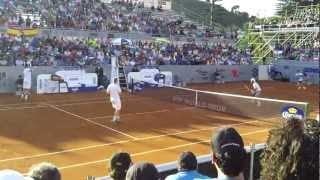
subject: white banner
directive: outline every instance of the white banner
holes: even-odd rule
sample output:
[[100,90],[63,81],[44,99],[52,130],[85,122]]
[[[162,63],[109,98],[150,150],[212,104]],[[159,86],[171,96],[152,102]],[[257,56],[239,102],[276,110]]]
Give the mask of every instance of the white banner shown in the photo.
[[42,74],[37,76],[37,94],[46,94],[55,93],[59,93],[59,82],[57,81],[52,81],[51,78],[51,74]]
[[162,73],[161,74],[165,75],[164,83],[167,85],[172,85],[173,81],[173,76],[172,72],[167,71],[161,72],[157,69],[144,69],[139,72],[130,72],[128,75],[128,79],[131,84],[131,81],[133,78],[134,82],[132,83],[140,82],[157,83],[163,83],[163,80],[159,81],[160,82],[155,81],[155,78],[156,74]]
[[97,87],[97,75],[94,73],[85,73],[85,71],[83,70],[72,70],[68,71],[57,71],[55,74],[63,78],[63,79],[67,84],[69,88],[78,88],[83,86],[88,87]]

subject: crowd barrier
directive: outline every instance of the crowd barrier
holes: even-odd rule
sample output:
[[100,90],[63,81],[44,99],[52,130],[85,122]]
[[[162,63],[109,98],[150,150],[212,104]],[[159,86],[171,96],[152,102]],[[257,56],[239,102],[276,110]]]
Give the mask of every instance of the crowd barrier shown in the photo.
[[[236,65],[232,66],[222,65],[199,65],[195,66],[187,65],[164,65],[157,67],[162,71],[167,71],[172,72],[173,76],[173,81],[176,81],[188,83],[209,83],[214,81],[213,75],[215,71],[219,71],[224,77],[224,82],[237,81],[242,81],[249,80],[253,77],[258,76],[258,65]],[[0,93],[13,93],[15,90],[15,82],[19,76],[17,75],[22,75],[23,67],[10,67],[0,66]],[[37,76],[40,74],[54,74],[56,71],[69,69],[71,67],[51,67],[33,66],[32,69],[32,88],[35,92],[36,82]],[[111,67],[112,66],[108,65],[103,66],[104,72],[108,79],[110,79],[111,71]],[[84,68],[87,73],[94,73],[95,67],[89,66]],[[132,67],[127,67],[125,72],[130,72]]]
[[[260,159],[260,155],[266,147],[265,144],[253,144],[250,146],[246,146],[245,148],[247,153],[246,162],[246,166],[244,172],[245,179],[250,180],[258,180],[260,177],[260,173],[261,167],[259,159]],[[211,162],[211,156],[209,153],[208,155],[204,155],[200,156],[197,157],[198,167],[198,171],[203,174],[212,177],[217,177],[217,171],[214,166]],[[177,161],[172,161],[174,162],[171,162],[160,164],[156,166],[158,170],[160,173],[160,179],[164,179],[167,175],[173,174],[177,172]],[[112,180],[112,179],[106,176],[107,177],[101,177],[95,179],[99,180]]]
[[[310,63],[294,61],[280,61],[272,65],[269,65],[220,65],[170,65],[156,66],[162,71],[167,71],[172,72],[174,81],[189,83],[210,83],[214,82],[214,73],[219,70],[225,82],[240,81],[247,81],[254,77],[260,80],[267,80],[271,79],[269,74],[272,68],[276,72],[281,72],[283,79],[293,82],[297,81],[295,74],[299,70],[308,74],[310,84],[319,84],[319,62],[308,62]],[[11,93],[15,92],[15,82],[19,75],[21,75],[23,71],[23,67],[7,66],[0,66],[0,93]],[[32,80],[32,86],[35,91],[37,75],[41,74],[54,74],[56,71],[79,67],[44,67],[36,66],[33,67]],[[110,65],[103,66],[104,72],[108,79],[110,79],[111,69]],[[87,73],[94,73],[95,67],[89,66],[84,68]],[[126,67],[126,72],[130,72],[133,67]]]

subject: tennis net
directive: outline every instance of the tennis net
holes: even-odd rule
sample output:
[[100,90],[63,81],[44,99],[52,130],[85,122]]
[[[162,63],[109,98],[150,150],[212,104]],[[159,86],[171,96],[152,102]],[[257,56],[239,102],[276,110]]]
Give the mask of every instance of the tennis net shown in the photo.
[[264,120],[271,120],[281,118],[285,118],[287,119],[293,117],[301,119],[305,119],[308,115],[308,108],[309,104],[305,102],[300,102],[266,98],[261,98],[241,95],[224,93],[207,91],[193,89],[161,84],[155,83],[137,82],[133,83],[133,80],[130,86],[132,94],[146,98],[150,98],[154,100],[164,101],[181,105],[193,106],[199,108],[236,115],[238,116]]

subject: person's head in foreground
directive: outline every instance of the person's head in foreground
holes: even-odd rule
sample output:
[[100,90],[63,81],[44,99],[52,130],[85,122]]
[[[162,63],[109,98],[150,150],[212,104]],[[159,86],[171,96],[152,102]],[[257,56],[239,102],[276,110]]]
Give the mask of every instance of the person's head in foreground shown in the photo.
[[159,178],[159,174],[155,166],[151,163],[146,162],[142,162],[140,163],[134,164],[134,165],[130,167],[128,171],[126,176],[126,180],[158,180]]
[[193,153],[189,151],[184,151],[186,152],[182,152],[179,156],[178,165],[178,170],[181,171],[190,171],[197,170],[197,161],[196,157]]
[[223,178],[227,179],[228,178],[238,179],[240,180],[244,179],[243,175],[243,171],[245,166],[245,162],[246,152],[244,148],[244,144],[242,139],[239,133],[233,128],[228,127],[226,128],[222,128],[217,131],[211,138],[212,155],[212,161],[216,168],[218,173],[218,179]]
[[197,172],[197,170],[198,166],[196,157],[192,152],[188,151],[184,151],[179,155],[178,162],[178,173],[170,175],[171,176],[166,177],[166,180],[174,180],[193,179],[208,179],[209,177],[204,176]]
[[61,180],[61,175],[58,169],[55,165],[45,162],[34,165],[31,168],[29,172],[28,171],[28,176],[33,178],[35,180]]
[[16,171],[7,169],[5,170],[1,170],[0,173],[0,180],[33,180],[33,179],[29,177],[25,177],[20,173]]
[[110,160],[109,168],[110,172],[110,177],[114,180],[125,180],[127,172],[132,163],[131,158],[129,154],[125,152],[121,152],[113,154]]
[[305,121],[297,119],[284,120],[280,126],[276,127],[269,131],[269,135],[267,141],[267,146],[262,155],[261,156],[261,164],[262,168],[261,173],[261,179],[268,180],[281,180],[285,179],[296,180],[316,180],[319,176],[319,139],[320,131],[318,122],[314,120],[307,120]]

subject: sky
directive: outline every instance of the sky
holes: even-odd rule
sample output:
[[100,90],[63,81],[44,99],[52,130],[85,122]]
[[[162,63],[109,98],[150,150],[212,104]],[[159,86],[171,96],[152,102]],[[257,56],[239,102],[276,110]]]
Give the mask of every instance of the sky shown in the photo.
[[[269,17],[275,15],[275,11],[276,5],[278,0],[223,0],[217,3],[218,4],[219,4],[226,8],[229,12],[234,5],[239,5],[240,7],[240,11],[244,11],[248,13],[252,16],[265,17]],[[201,0],[204,1],[206,0]]]

